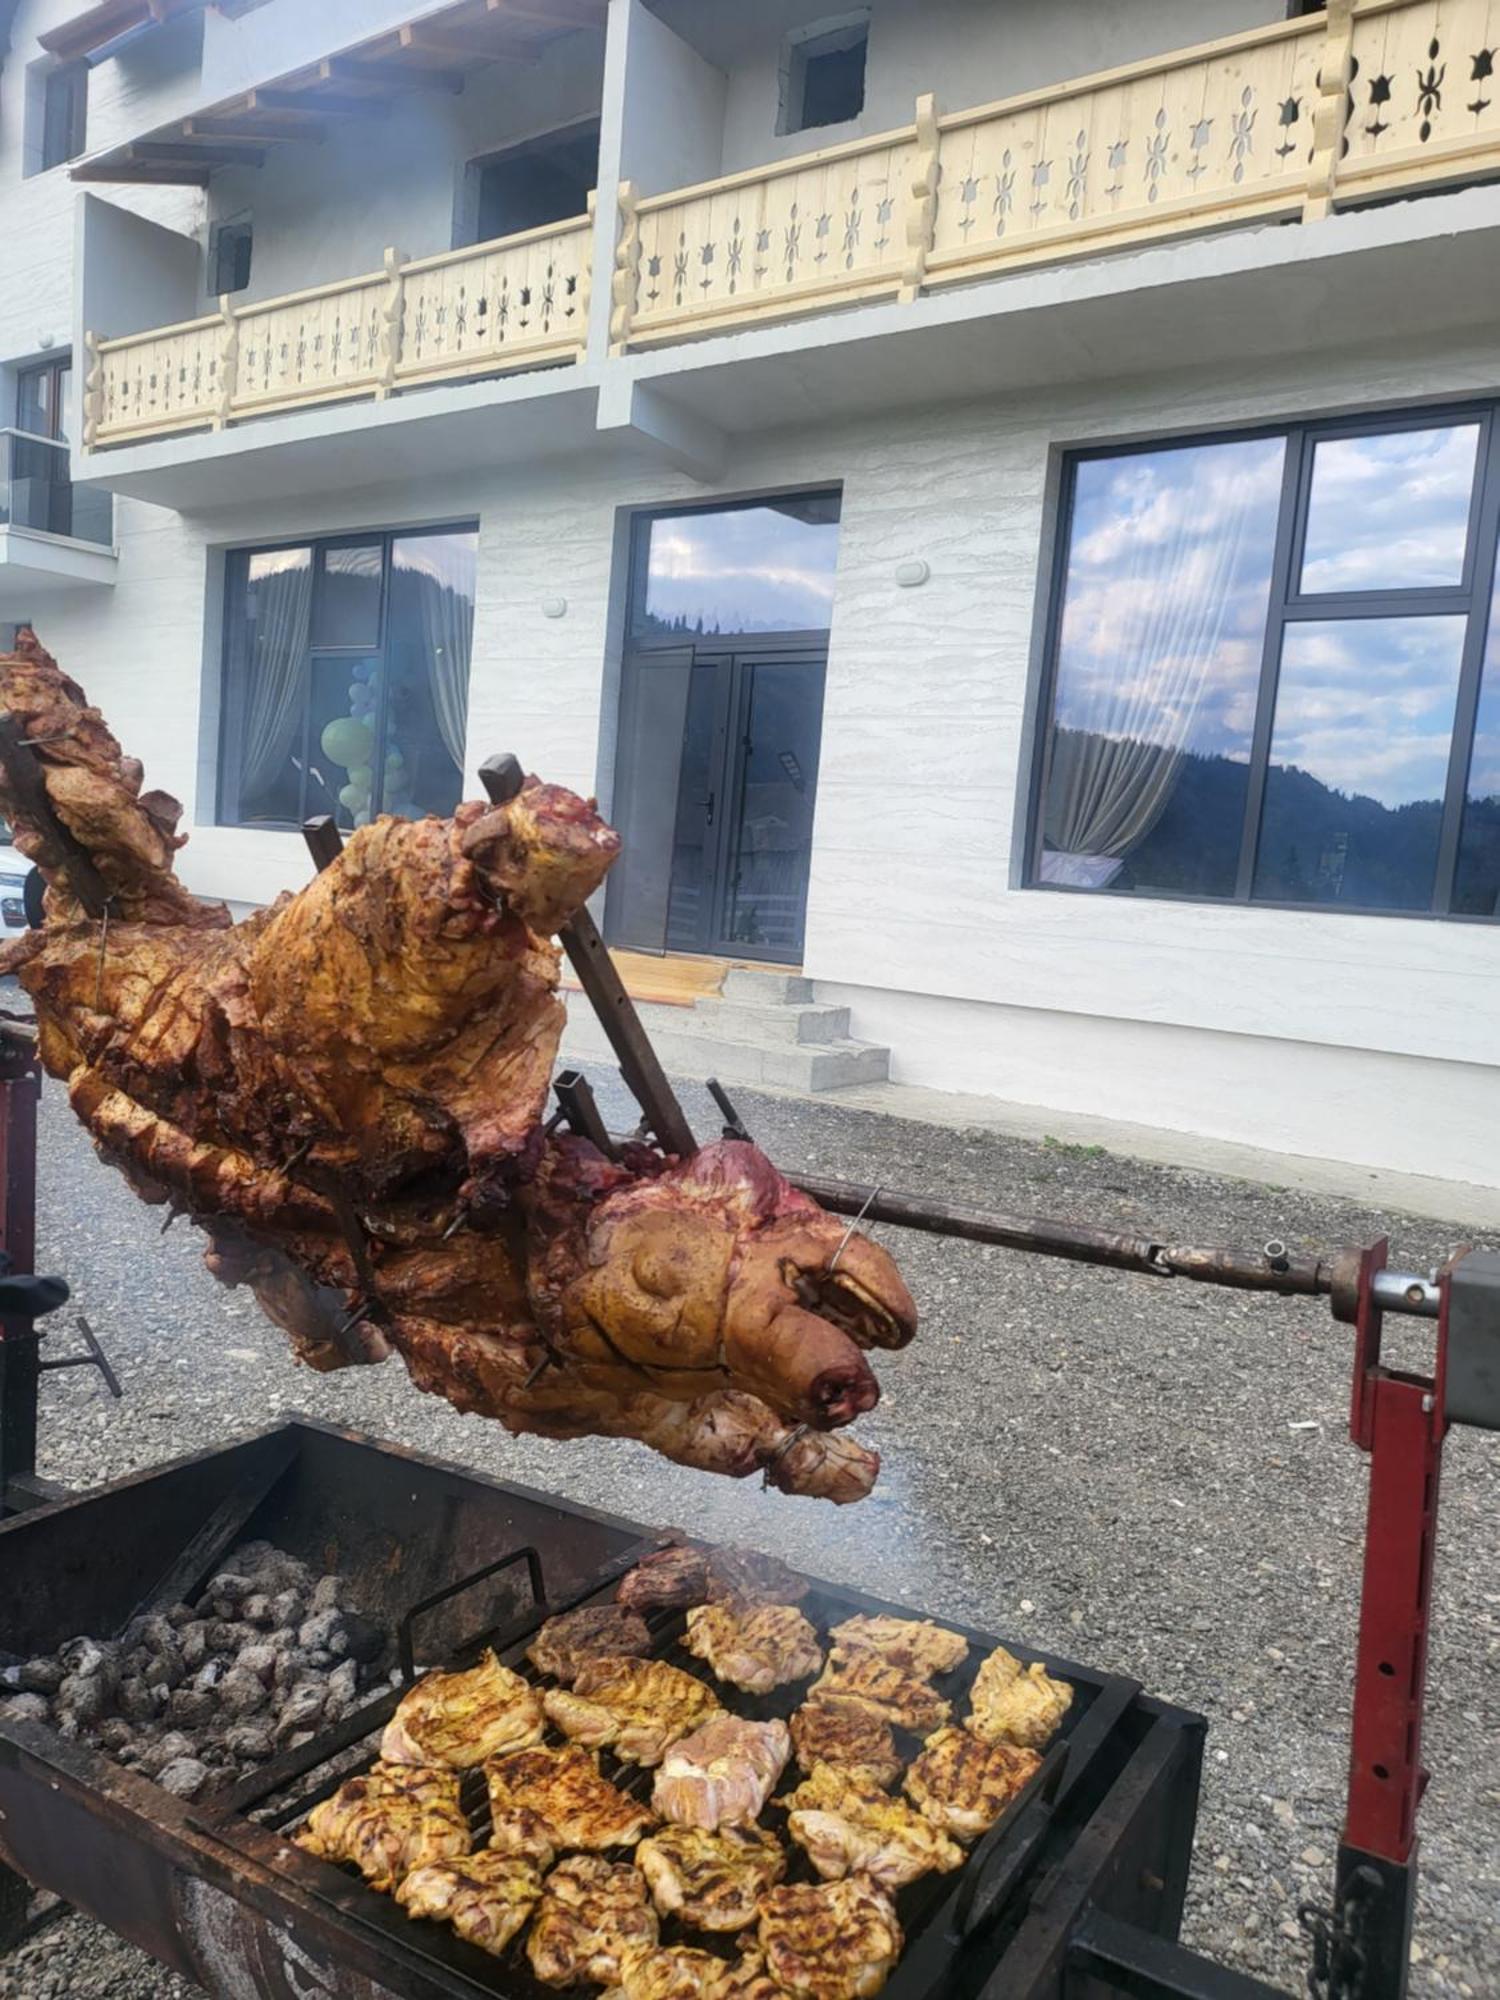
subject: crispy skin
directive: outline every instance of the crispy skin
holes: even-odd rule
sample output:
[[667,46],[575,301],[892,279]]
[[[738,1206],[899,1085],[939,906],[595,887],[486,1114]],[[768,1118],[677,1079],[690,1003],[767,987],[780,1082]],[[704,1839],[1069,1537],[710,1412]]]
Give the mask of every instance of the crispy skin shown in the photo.
[[915,1677],[928,1679],[956,1668],[968,1654],[967,1641],[929,1620],[910,1620],[883,1616],[855,1616],[830,1629],[830,1638],[847,1652],[870,1652]]
[[428,1674],[403,1698],[382,1737],[381,1754],[386,1761],[440,1765],[466,1771],[491,1757],[540,1742],[545,1728],[540,1694],[520,1676],[501,1665],[493,1652],[488,1652],[477,1667],[461,1672]]
[[643,1611],[724,1602],[745,1606],[798,1603],[811,1588],[808,1580],[777,1559],[754,1550],[725,1545],[708,1550],[678,1544],[648,1556],[622,1580],[616,1592],[617,1602]]
[[869,1880],[857,1876],[818,1885],[781,1885],[767,1892],[762,1902],[757,1936],[769,1972],[781,1990],[802,2000],[870,2000],[882,1987],[903,1946],[902,1932],[889,1896]]
[[449,1770],[377,1762],[369,1772],[347,1780],[333,1796],[313,1809],[294,1843],[322,1860],[353,1863],[376,1890],[388,1892],[412,1869],[468,1855],[471,1843],[468,1824],[459,1804],[459,1778]]
[[636,1851],[635,1861],[647,1880],[661,1917],[677,1916],[688,1925],[711,1932],[738,1932],[754,1920],[760,1895],[784,1877],[787,1858],[774,1833],[751,1825],[724,1826],[715,1831],[672,1824],[649,1836]]
[[396,1901],[412,1917],[448,1921],[460,1938],[498,1956],[524,1926],[542,1894],[542,1875],[532,1862],[487,1849],[460,1861],[426,1865],[412,1870],[396,1889]]
[[621,1656],[593,1659],[582,1666],[572,1690],[547,1690],[544,1699],[546,1717],[567,1737],[590,1748],[611,1747],[622,1762],[653,1766],[659,1763],[668,1746],[718,1710],[716,1698],[703,1682],[663,1661]]
[[[175,1203],[210,1234],[209,1266],[224,1282],[248,1284],[306,1362],[323,1370],[399,1355],[416,1385],[525,1434],[634,1437],[679,1463],[737,1478],[764,1471],[781,1490],[851,1503],[871,1490],[879,1457],[835,1432],[877,1399],[868,1349],[903,1346],[915,1332],[914,1305],[889,1255],[799,1194],[752,1145],[722,1141],[680,1161],[641,1145],[617,1162],[543,1124],[563,1019],[555,930],[598,887],[620,847],[591,802],[531,777],[502,805],[465,801],[449,818],[379,819],[355,829],[336,860],[299,891],[236,925],[223,905],[199,901],[175,877],[177,802],[143,788],[143,773],[28,630],[0,661],[0,703],[31,741],[44,799],[0,773],[0,808],[47,879],[46,923],[0,951],[37,1007],[40,1058],[105,1156],[149,1204]],[[107,930],[79,902],[78,849],[93,863],[111,900]]]
[[526,1947],[533,1971],[543,1983],[564,1988],[590,1981],[608,1985],[618,1981],[629,1952],[657,1944],[658,1926],[644,1877],[637,1868],[584,1855],[567,1858],[548,1876]]
[[984,1744],[965,1729],[948,1726],[932,1735],[907,1773],[903,1788],[926,1819],[957,1840],[970,1843],[991,1828],[1014,1796],[1024,1787],[1040,1766],[1040,1753],[1003,1742]]
[[818,1873],[828,1880],[861,1873],[891,1891],[935,1870],[946,1873],[962,1864],[962,1852],[937,1826],[861,1773],[817,1763],[808,1777],[781,1802],[789,1811],[788,1828],[792,1838],[805,1849]]
[[587,1606],[547,1619],[526,1652],[529,1660],[541,1672],[570,1685],[585,1661],[595,1657],[644,1654],[650,1651],[650,1633],[641,1616],[618,1605]]
[[788,1760],[791,1744],[786,1724],[776,1719],[757,1723],[721,1713],[669,1748],[654,1783],[653,1804],[661,1815],[676,1824],[709,1829],[756,1820]]
[[617,1602],[635,1610],[673,1609],[704,1602],[708,1596],[709,1580],[708,1552],[688,1546],[672,1546],[658,1551],[645,1558],[621,1580],[616,1593]]
[[[485,1766],[492,1818],[497,1829],[527,1813],[536,1815],[547,1829],[552,1846],[560,1851],[633,1845],[657,1818],[649,1807],[628,1797],[600,1774],[597,1753],[575,1744],[559,1748],[536,1747],[491,1760]],[[505,1843],[513,1847],[528,1822],[520,1818],[516,1834]]]
[[924,1678],[913,1676],[875,1654],[834,1646],[823,1674],[810,1690],[811,1697],[829,1696],[852,1701],[902,1728],[923,1736],[948,1721],[952,1705],[937,1693]]
[[710,1604],[688,1610],[685,1648],[709,1664],[717,1679],[755,1694],[764,1694],[781,1685],[808,1678],[822,1667],[823,1655],[815,1629],[793,1605],[771,1605],[742,1608],[732,1604]]
[[903,1762],[896,1748],[890,1723],[883,1715],[855,1701],[815,1694],[791,1716],[790,1729],[797,1762],[807,1772],[819,1761],[841,1769],[860,1771],[885,1788],[901,1775]]
[[722,2000],[730,1966],[715,1955],[693,1947],[660,1947],[636,1949],[624,1955],[619,1985],[610,1989],[603,2000]]
[[1072,1685],[1049,1675],[1038,1661],[1025,1668],[1003,1647],[999,1647],[981,1664],[971,1692],[971,1712],[964,1726],[983,1743],[1006,1742],[1023,1748],[1042,1749],[1058,1729],[1072,1703]]

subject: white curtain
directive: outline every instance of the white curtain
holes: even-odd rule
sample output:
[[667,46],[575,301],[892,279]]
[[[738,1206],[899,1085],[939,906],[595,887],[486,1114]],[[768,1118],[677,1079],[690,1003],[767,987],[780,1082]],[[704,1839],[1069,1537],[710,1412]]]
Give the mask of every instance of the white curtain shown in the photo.
[[468,691],[474,620],[473,596],[438,582],[434,577],[418,572],[414,574],[417,583],[434,710],[443,744],[461,772],[465,767]]
[[1103,673],[1070,661],[1066,613],[1059,666],[1058,719],[1050,751],[1040,875],[1046,881],[1093,888],[1106,887],[1158,820],[1172,794],[1232,613],[1248,522],[1265,505],[1254,478],[1227,479],[1213,455],[1234,446],[1202,449],[1188,485],[1172,494],[1171,524],[1163,533],[1156,508],[1150,530],[1133,533],[1121,523],[1122,552],[1095,586],[1116,594],[1122,607],[1118,653]]
[[310,560],[278,569],[253,581],[255,612],[253,647],[248,663],[241,787],[242,798],[253,799],[277,774],[301,728],[309,629],[312,572]]

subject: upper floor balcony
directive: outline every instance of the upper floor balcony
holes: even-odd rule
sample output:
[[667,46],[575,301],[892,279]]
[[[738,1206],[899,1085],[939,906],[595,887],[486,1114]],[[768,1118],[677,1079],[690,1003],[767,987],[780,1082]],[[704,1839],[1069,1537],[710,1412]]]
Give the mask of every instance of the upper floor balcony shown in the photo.
[[[625,22],[625,56],[605,69],[616,100],[602,108],[613,149],[597,159],[599,209],[462,247],[409,258],[387,250],[381,268],[169,320],[131,332],[90,311],[89,252],[83,252],[84,317],[90,360],[85,397],[84,468],[108,483],[107,450],[195,431],[234,431],[262,418],[364,400],[404,405],[411,392],[549,366],[556,373],[513,397],[531,403],[534,434],[549,432],[534,404],[576,388],[574,422],[551,428],[554,448],[576,443],[594,420],[616,422],[610,386],[697,384],[694,415],[711,415],[723,373],[745,349],[704,347],[705,336],[777,329],[777,353],[809,354],[828,338],[829,315],[845,315],[846,338],[934,326],[944,298],[971,319],[1004,313],[1009,275],[1095,261],[1100,312],[1129,285],[1107,253],[1231,235],[1249,225],[1305,224],[1266,246],[1260,265],[1290,264],[1331,215],[1459,187],[1500,174],[1500,106],[1489,0],[1351,0],[970,107],[946,111],[934,92],[917,96],[909,123],[809,150],[789,150],[684,186],[682,166],[734,157],[735,77],[683,42],[669,24],[748,18],[673,0],[613,0],[610,36]],[[248,94],[238,119],[316,118],[320,93],[373,89],[374,58],[337,57],[316,64],[294,88]],[[141,172],[180,172],[255,141],[225,113],[139,151]],[[1118,343],[1102,342],[1099,368],[1157,361],[1144,316],[1131,346],[1121,305]],[[380,49],[418,48],[429,73],[446,43],[429,28]],[[185,301],[203,286],[196,263],[168,293]],[[1261,323],[1282,312],[1274,287],[1261,286]],[[1411,241],[1419,227],[1407,220],[1378,240]],[[521,0],[463,0],[494,13]],[[890,309],[863,321],[846,315],[872,305]],[[1057,320],[1034,336],[1061,345]],[[163,486],[118,487],[169,498]],[[573,20],[594,0],[567,0]],[[955,88],[954,48],[942,76]],[[1385,250],[1387,282],[1399,252]]]
[[115,573],[111,495],[73,487],[66,444],[8,427],[0,430],[0,620],[10,624],[27,615],[34,604],[68,590],[113,584]]

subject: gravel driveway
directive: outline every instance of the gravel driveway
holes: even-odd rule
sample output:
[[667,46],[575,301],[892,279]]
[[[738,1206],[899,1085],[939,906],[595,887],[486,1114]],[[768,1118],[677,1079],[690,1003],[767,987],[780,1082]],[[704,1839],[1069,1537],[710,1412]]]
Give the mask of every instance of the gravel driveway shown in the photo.
[[[170,1234],[93,1155],[54,1084],[42,1107],[40,1268],[68,1274],[128,1391],[115,1405],[87,1373],[65,1372],[44,1385],[42,1471],[81,1487],[220,1441],[290,1411],[306,1411],[645,1520],[752,1543],[819,1572],[1138,1677],[1154,1693],[1206,1712],[1212,1726],[1186,1936],[1197,1946],[1300,1992],[1304,1960],[1292,1912],[1299,1897],[1326,1892],[1341,1810],[1366,1473],[1345,1432],[1351,1339],[1320,1303],[1262,1300],[884,1230],[922,1307],[923,1333],[904,1355],[878,1358],[886,1395],[860,1431],[886,1462],[874,1499],[844,1511],[673,1468],[632,1443],[521,1440],[411,1390],[398,1365],[324,1378],[299,1370],[247,1294],[223,1292],[201,1268],[202,1239],[183,1221]],[[1392,1235],[1394,1262],[1426,1268],[1464,1232],[1287,1190],[1146,1165],[1107,1154],[902,1122],[857,1111],[743,1094],[741,1111],[773,1157],[816,1171],[1123,1228],[1165,1228],[1180,1240],[1307,1247]],[[1460,1431],[1448,1445],[1439,1549],[1416,1993],[1500,1994],[1500,1439]],[[173,2000],[191,1990],[87,1920],[70,1916],[0,1966],[2,2000],[107,1994],[111,2000]],[[700,1130],[712,1130],[712,1108],[694,1085],[683,1091]],[[607,1115],[624,1118],[617,1085],[600,1088]],[[1404,1326],[1401,1351],[1420,1353],[1425,1330]]]

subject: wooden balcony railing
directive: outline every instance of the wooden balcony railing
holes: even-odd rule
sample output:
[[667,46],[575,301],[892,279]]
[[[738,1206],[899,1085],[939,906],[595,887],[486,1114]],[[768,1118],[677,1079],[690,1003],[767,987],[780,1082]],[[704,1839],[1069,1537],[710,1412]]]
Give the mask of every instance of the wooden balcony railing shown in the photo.
[[381,397],[407,387],[581,358],[586,340],[593,218],[587,214],[572,221],[415,261],[388,250],[383,271],[240,307],[226,297],[215,315],[119,339],[88,338],[90,362],[85,395],[84,443],[89,448],[208,427],[350,398]]
[[626,185],[613,289],[612,339],[618,350],[884,297],[913,299],[924,288],[1248,220],[1317,219],[1338,203],[1415,192],[1500,171],[1500,9],[1489,0],[1328,0],[1326,10],[947,117],[923,97],[910,127],[644,200]]

